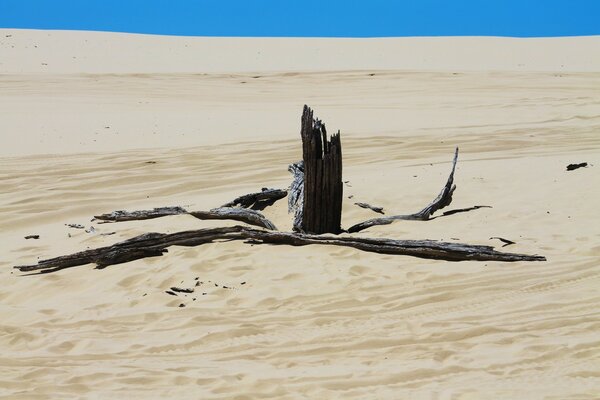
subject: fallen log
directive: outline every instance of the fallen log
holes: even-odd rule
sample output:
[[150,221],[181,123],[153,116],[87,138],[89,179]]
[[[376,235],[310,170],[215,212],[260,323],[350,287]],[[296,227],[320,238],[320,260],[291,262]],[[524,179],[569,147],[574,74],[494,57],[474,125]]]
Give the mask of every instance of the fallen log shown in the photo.
[[230,219],[273,230],[277,229],[274,224],[259,212],[251,209],[223,207],[212,209],[208,211],[188,211],[180,207],[162,207],[149,210],[127,211],[120,210],[105,214],[99,215],[94,217],[95,219],[107,222],[115,222],[139,220],[143,220],[182,214],[188,214],[196,218],[203,220],[218,219],[225,220]]
[[248,194],[238,197],[220,207],[235,207],[250,208],[254,210],[263,210],[267,207],[274,204],[278,200],[287,196],[287,191],[285,190],[268,188],[262,188],[260,192]]
[[349,228],[347,232],[351,233],[358,232],[373,226],[390,224],[398,220],[411,220],[426,221],[432,219],[431,215],[437,211],[449,205],[452,201],[452,197],[456,187],[454,183],[454,175],[458,158],[459,149],[457,147],[454,155],[451,172],[444,187],[437,197],[427,206],[417,213],[405,215],[398,215],[386,217],[382,217],[368,220],[354,225]]
[[468,260],[513,262],[518,261],[546,261],[544,256],[497,252],[492,246],[465,244],[426,240],[399,240],[375,238],[361,238],[342,236],[313,235],[297,233],[268,231],[242,226],[211,228],[179,232],[170,234],[158,233],[147,233],[110,246],[87,250],[69,255],[38,261],[38,264],[15,266],[20,272],[31,272],[48,273],[86,264],[95,264],[100,269],[112,265],[164,254],[169,246],[197,246],[219,240],[251,240],[262,243],[298,246],[313,245],[328,245],[349,247],[364,251],[384,254],[405,255],[423,258],[453,261],[464,261]]

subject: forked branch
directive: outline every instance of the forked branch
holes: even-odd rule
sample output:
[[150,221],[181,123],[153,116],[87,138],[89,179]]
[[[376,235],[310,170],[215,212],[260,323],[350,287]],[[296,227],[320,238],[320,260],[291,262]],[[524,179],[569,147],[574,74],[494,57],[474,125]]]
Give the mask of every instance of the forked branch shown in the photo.
[[[454,155],[451,172],[444,187],[437,197],[427,206],[417,213],[405,215],[398,215],[371,219],[354,225],[349,228],[347,232],[351,233],[358,232],[373,226],[390,224],[398,220],[413,220],[426,221],[432,219],[432,214],[441,209],[449,205],[452,201],[452,197],[456,187],[454,183],[454,175],[458,158],[459,149],[457,147]],[[474,208],[459,210],[464,211],[480,208],[486,206],[475,206]]]

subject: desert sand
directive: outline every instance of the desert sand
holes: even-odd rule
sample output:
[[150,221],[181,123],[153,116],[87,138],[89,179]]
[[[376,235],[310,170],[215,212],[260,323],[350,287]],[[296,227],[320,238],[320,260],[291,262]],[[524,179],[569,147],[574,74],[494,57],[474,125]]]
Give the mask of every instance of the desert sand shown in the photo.
[[[600,43],[600,37],[532,39],[484,38],[330,39],[258,39],[165,37],[109,33],[0,30],[0,399],[133,399],[166,398],[189,399],[271,398],[284,399],[596,399],[600,397]],[[347,248],[250,245],[239,242],[215,243],[193,248],[171,248],[166,255],[95,270],[91,264],[45,275],[23,276],[12,266],[113,243],[149,231],[168,232],[234,224],[182,216],[114,224],[89,222],[95,213],[176,205],[205,210],[262,187],[286,188],[292,180],[286,165],[301,158],[300,113],[306,102],[332,131],[341,129],[344,154],[344,227],[379,215],[353,205],[357,201],[379,205],[390,215],[417,211],[435,197],[447,178],[455,145],[460,147],[453,207],[492,206],[425,222],[402,221],[369,229],[356,235],[405,239],[431,239],[493,245],[506,251],[546,255],[547,263],[448,262],[366,253]],[[292,229],[285,199],[263,211],[282,230]],[[192,287],[200,281],[193,294],[175,297],[164,293],[172,286]],[[71,222],[95,227],[95,234],[64,226]],[[590,166],[567,173],[566,164],[588,162]],[[517,243],[503,249],[495,236],[511,239]],[[24,235],[39,234],[39,240],[24,240]]]

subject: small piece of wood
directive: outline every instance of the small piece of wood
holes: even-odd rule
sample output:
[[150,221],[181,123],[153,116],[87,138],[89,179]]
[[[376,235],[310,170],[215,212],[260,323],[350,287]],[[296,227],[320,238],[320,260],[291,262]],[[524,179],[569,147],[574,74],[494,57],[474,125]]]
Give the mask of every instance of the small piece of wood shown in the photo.
[[286,232],[275,232],[240,226],[211,228],[179,232],[170,234],[156,233],[147,233],[110,246],[87,250],[69,255],[39,261],[35,264],[13,267],[23,272],[31,272],[48,273],[86,264],[95,264],[100,269],[107,266],[164,254],[169,246],[197,246],[219,240],[237,240],[244,241],[250,239],[264,243],[298,246],[313,245],[328,245],[350,247],[364,251],[385,254],[406,255],[424,258],[454,261],[474,260],[483,261],[546,261],[544,256],[497,252],[490,246],[474,245],[426,240],[402,240],[314,235]]
[[457,147],[454,155],[451,172],[444,187],[437,197],[427,206],[417,213],[405,215],[398,215],[368,220],[354,225],[349,228],[347,232],[351,233],[358,232],[373,226],[390,224],[398,220],[411,220],[426,221],[432,219],[431,215],[437,211],[447,206],[451,203],[453,194],[456,188],[453,180],[458,157],[459,148]]
[[268,206],[273,205],[278,200],[285,197],[288,194],[286,190],[267,188],[262,188],[260,192],[247,194],[239,197],[230,202],[223,205],[222,207],[237,207],[250,208],[254,210],[264,210]]
[[27,239],[39,239],[40,237],[40,235],[28,235],[23,238]]
[[490,241],[492,239],[497,239],[504,243],[505,244],[501,247],[505,247],[509,245],[515,244],[516,242],[500,237],[490,237]]
[[586,167],[588,166],[588,163],[586,162],[582,162],[584,163],[573,164],[569,164],[566,168],[567,171],[571,171],[575,170],[579,168]]
[[369,209],[377,213],[381,214],[385,214],[382,207],[376,207],[371,205],[367,203],[359,202],[354,203],[354,204],[360,207],[365,209]]
[[72,224],[65,224],[65,226],[76,229],[85,229],[85,226],[80,224],[76,224],[70,223]]
[[[447,216],[459,213],[467,212],[475,210],[482,208],[492,208],[491,206],[481,205],[477,205],[472,207],[457,209],[449,210],[442,213],[443,216]],[[429,218],[432,219],[434,218]]]
[[187,288],[171,287],[170,289],[172,292],[185,293],[187,294],[195,292],[193,288]]

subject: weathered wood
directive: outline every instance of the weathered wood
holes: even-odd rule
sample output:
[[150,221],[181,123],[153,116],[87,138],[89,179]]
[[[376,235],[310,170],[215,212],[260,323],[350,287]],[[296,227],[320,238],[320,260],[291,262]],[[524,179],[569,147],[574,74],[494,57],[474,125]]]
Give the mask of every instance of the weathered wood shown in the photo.
[[286,197],[287,193],[286,190],[267,188],[262,188],[260,192],[247,194],[236,198],[232,201],[225,204],[221,207],[237,207],[250,208],[254,210],[264,210],[268,206],[272,205],[279,199]]
[[504,243],[505,244],[501,247],[505,247],[514,244],[516,244],[516,242],[512,241],[511,240],[500,237],[490,237],[490,240],[495,239],[497,239]]
[[[432,202],[419,212],[413,214],[403,215],[398,215],[373,219],[368,220],[354,225],[349,228],[347,232],[354,233],[373,226],[390,224],[398,220],[413,220],[426,221],[432,219],[431,215],[437,211],[447,206],[451,203],[453,194],[456,188],[454,181],[454,175],[457,162],[459,149],[457,147],[454,155],[451,172],[444,187],[437,197]],[[481,206],[477,206],[471,209],[479,208]]]
[[189,212],[182,207],[175,206],[171,207],[160,207],[149,210],[127,211],[123,210],[119,210],[104,214],[94,216],[94,219],[109,222],[116,222],[151,219],[174,215],[185,214]]
[[150,219],[174,215],[188,214],[202,220],[217,219],[225,220],[230,219],[273,230],[276,230],[275,225],[262,214],[256,210],[240,208],[231,208],[227,207],[215,208],[208,211],[188,211],[180,207],[161,207],[150,210],[122,211],[122,210],[96,216],[93,218],[108,222],[117,222]]
[[341,233],[341,217],[343,188],[342,183],[342,151],[339,131],[328,140],[325,125],[318,119],[313,118],[313,111],[305,104],[301,120],[301,134],[303,146],[304,176],[304,197],[301,230],[310,233]]
[[169,234],[159,233],[147,233],[110,246],[87,250],[69,255],[39,261],[35,264],[13,267],[23,272],[42,271],[39,273],[47,273],[87,264],[96,264],[97,268],[103,268],[107,266],[164,254],[169,246],[197,246],[219,240],[252,240],[256,242],[297,246],[314,245],[328,245],[349,247],[368,252],[398,255],[406,255],[423,258],[453,261],[463,261],[467,260],[512,262],[517,261],[546,261],[544,256],[497,252],[492,246],[474,245],[426,240],[396,240],[390,239],[345,237],[268,231],[242,226],[233,226],[186,231]]
[[438,210],[443,208],[449,205],[452,201],[452,197],[456,187],[454,183],[454,175],[458,158],[459,148],[457,147],[454,155],[451,172],[444,187],[437,197],[427,206],[422,210],[414,214],[415,219],[428,220],[432,214]]
[[297,232],[301,231],[302,227],[304,195],[304,164],[302,160],[288,166],[288,171],[293,174],[293,180],[289,188],[288,203],[288,213],[294,213],[293,222],[293,230]]
[[379,207],[373,206],[367,203],[359,202],[355,202],[354,204],[360,207],[365,209],[369,209],[377,213],[381,214],[385,214],[382,207]]
[[189,294],[192,293],[194,293],[194,288],[185,288],[175,287],[171,287],[170,289],[172,292]]
[[276,226],[262,214],[259,212],[251,209],[235,208],[222,207],[212,209],[209,211],[195,211],[189,212],[189,214],[199,219],[207,220],[214,219],[220,219],[224,220],[228,219],[235,220],[272,230],[277,230]]
[[[442,216],[448,216],[453,215],[459,213],[467,212],[475,210],[482,208],[492,208],[491,206],[481,205],[477,205],[471,207],[458,209],[454,209],[446,211],[442,213]],[[432,219],[437,217],[432,217],[434,218],[429,218]]]

